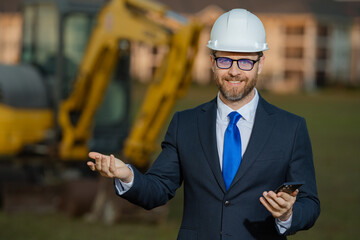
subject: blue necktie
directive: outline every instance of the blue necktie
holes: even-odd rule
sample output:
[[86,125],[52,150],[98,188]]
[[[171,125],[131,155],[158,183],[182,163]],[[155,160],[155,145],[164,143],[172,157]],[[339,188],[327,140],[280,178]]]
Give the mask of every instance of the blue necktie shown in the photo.
[[227,190],[228,190],[239,167],[241,162],[241,142],[240,133],[238,128],[236,124],[242,116],[238,112],[234,111],[229,114],[230,121],[228,126],[225,132],[224,142],[223,157],[223,177],[225,184]]

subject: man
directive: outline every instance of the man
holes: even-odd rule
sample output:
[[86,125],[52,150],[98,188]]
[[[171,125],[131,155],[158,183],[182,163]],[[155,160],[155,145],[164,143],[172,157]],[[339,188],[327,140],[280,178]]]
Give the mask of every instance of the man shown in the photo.
[[[268,49],[263,25],[255,15],[243,9],[235,9],[222,15],[214,24],[208,46],[211,50],[211,63],[219,93],[215,99],[196,108],[176,113],[173,117],[162,145],[162,151],[149,171],[143,175],[132,166],[126,165],[118,159],[93,152],[88,155],[96,161],[87,163],[93,171],[99,171],[103,176],[115,178],[116,192],[122,197],[147,209],[153,208],[164,204],[175,195],[175,191],[184,182],[184,208],[182,224],[177,239],[193,240],[230,239],[286,239],[286,236],[311,227],[318,217],[320,210],[317,193],[310,141],[304,119],[275,107],[267,102],[260,96],[255,87],[258,75],[262,72],[265,59],[263,52]],[[283,192],[275,193],[273,190],[284,182],[304,180],[305,185],[290,194]]]

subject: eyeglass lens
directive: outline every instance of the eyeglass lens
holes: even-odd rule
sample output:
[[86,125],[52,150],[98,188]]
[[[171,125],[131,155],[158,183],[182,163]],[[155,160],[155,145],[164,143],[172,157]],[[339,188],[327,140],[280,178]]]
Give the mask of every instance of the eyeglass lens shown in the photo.
[[231,67],[233,62],[233,61],[237,61],[238,67],[243,70],[250,70],[252,69],[254,64],[252,60],[247,59],[243,59],[235,60],[228,58],[224,57],[220,57],[216,59],[217,66],[220,68],[227,69]]

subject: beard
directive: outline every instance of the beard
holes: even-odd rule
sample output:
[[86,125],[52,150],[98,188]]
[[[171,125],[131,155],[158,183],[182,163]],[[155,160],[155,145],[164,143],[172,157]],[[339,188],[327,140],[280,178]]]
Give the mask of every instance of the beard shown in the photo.
[[252,91],[255,87],[257,82],[258,74],[255,75],[253,79],[249,79],[248,77],[243,77],[239,76],[233,77],[225,76],[222,82],[227,81],[244,81],[245,85],[243,89],[239,91],[235,86],[234,88],[226,89],[224,84],[221,84],[221,82],[218,75],[215,74],[215,81],[218,88],[221,94],[227,101],[232,102],[237,102],[242,100],[248,96]]

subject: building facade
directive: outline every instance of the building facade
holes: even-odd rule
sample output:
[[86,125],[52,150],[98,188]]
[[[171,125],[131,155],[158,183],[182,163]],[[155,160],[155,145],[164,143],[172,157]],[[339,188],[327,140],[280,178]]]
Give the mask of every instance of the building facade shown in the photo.
[[[360,2],[314,0],[292,1],[279,0],[267,1],[263,0],[218,2],[209,0],[205,1],[199,1],[195,3],[185,0],[180,3],[174,0],[165,2],[176,10],[201,21],[205,26],[200,41],[200,48],[194,71],[194,81],[201,83],[207,83],[211,81],[211,70],[209,62],[209,52],[205,46],[210,37],[211,26],[222,13],[233,8],[244,8],[254,13],[263,21],[267,34],[267,39],[270,49],[265,52],[266,64],[259,83],[259,87],[278,92],[311,91],[320,87],[331,85],[340,85],[354,87],[360,87],[360,29]],[[209,6],[205,4],[214,4]]]
[[[222,2],[210,0],[196,1],[163,0],[164,3],[174,10],[199,21],[204,25],[199,44],[200,45],[193,73],[194,81],[200,84],[207,84],[213,80],[210,63],[209,52],[206,45],[210,37],[211,27],[216,19],[224,12],[233,8],[245,8],[254,13],[261,19],[267,32],[267,39],[270,49],[265,52],[266,62],[265,67],[259,82],[259,87],[278,92],[291,92],[303,90],[311,91],[319,87],[330,85],[360,86],[360,16],[360,2],[314,0],[292,1],[279,0],[267,1],[263,0],[243,1],[226,1]],[[0,63],[17,63],[20,57],[22,16],[20,12],[19,1],[5,1],[13,4],[6,4],[0,7]],[[159,64],[167,50],[165,46],[160,48],[137,43],[132,43],[131,72],[134,79],[143,82],[151,81],[154,70]]]
[[22,15],[18,12],[0,12],[0,63],[10,64],[14,64],[19,61],[21,45],[22,19]]

